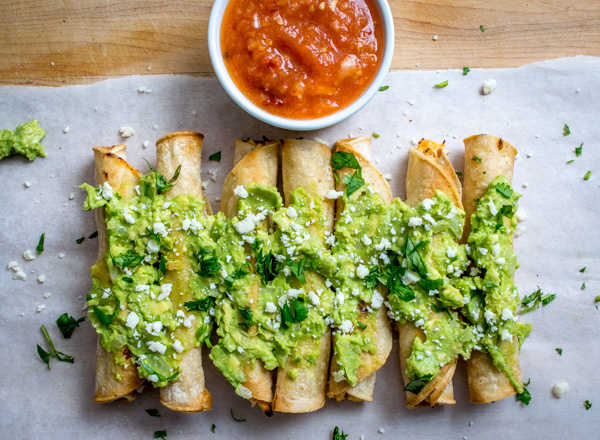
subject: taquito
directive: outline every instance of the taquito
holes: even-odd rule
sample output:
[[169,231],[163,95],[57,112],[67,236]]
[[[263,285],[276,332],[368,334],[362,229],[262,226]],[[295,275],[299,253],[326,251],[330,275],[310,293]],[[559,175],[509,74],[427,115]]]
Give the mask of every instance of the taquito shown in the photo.
[[[102,347],[98,338],[96,354],[97,359],[94,403],[106,403],[121,399],[132,401],[135,397],[134,391],[145,381],[138,376],[137,367],[129,361],[129,351],[125,345],[119,353],[109,352]],[[94,147],[95,173],[95,184],[102,187],[106,182],[116,193],[117,191],[124,199],[136,197],[135,187],[141,174],[126,162],[126,146],[122,144],[110,147]],[[99,245],[97,263],[91,268],[92,276],[101,282],[101,289],[111,288],[111,278],[105,259],[108,247],[104,208],[100,208],[95,211]],[[125,363],[118,363],[116,357],[123,359]]]
[[[319,339],[305,339],[300,341],[286,361],[286,364],[278,369],[276,388],[273,404],[274,411],[296,413],[314,411],[324,406],[329,364],[331,331],[328,326],[326,331]],[[291,203],[291,193],[297,188],[302,187],[320,206],[323,222],[310,224],[309,231],[310,236],[318,236],[324,247],[326,238],[325,231],[329,235],[333,232],[334,212],[334,200],[326,197],[335,187],[331,164],[331,149],[326,145],[318,142],[305,140],[284,140],[282,152],[282,174],[284,195],[286,206]],[[310,269],[305,271],[306,283],[302,286],[305,290],[314,292],[328,290],[323,277],[315,271]],[[313,364],[304,359],[312,355],[316,350],[319,354]],[[289,371],[296,371],[295,377],[290,377]]]
[[[337,342],[340,335],[334,335],[333,341],[334,351],[331,362],[328,396],[341,400],[348,398],[360,401],[371,401],[375,380],[375,372],[385,364],[392,347],[392,336],[390,323],[384,306],[374,310],[361,301],[357,306],[358,322],[366,328],[355,329],[355,332],[361,332],[363,340],[367,340],[373,347],[368,351],[361,351],[359,355],[359,365],[356,371],[356,383],[351,385],[341,373]],[[379,195],[385,204],[392,203],[392,195],[387,181],[377,169],[361,152],[369,152],[370,138],[363,137],[351,139],[346,139],[336,142],[335,151],[354,155],[360,166],[361,177],[365,183],[370,184],[374,193]],[[346,167],[337,170],[337,178],[336,189],[343,192],[346,187],[343,181],[346,176],[350,176],[359,171]],[[336,221],[339,222],[340,216],[344,209],[343,199],[338,198],[336,202]],[[375,288],[378,294],[385,299],[386,289],[380,285]],[[368,384],[361,386],[359,385],[368,378]]]
[[[203,322],[201,319],[195,319],[194,324],[189,327],[182,326],[173,332],[174,338],[183,342],[183,347],[191,347],[181,355],[178,380],[160,389],[160,400],[163,405],[173,410],[183,412],[197,412],[212,409],[212,399],[210,393],[206,389],[201,349],[196,339],[196,334]],[[174,186],[165,192],[166,200],[171,200],[180,195],[188,195],[204,199],[200,170],[203,135],[193,132],[175,132],[162,137],[156,142],[157,172],[164,176],[173,176],[179,168],[179,175]],[[178,225],[169,234],[174,244],[173,248],[167,255],[166,273],[161,283],[172,284],[170,297],[174,310],[189,313],[184,303],[196,299],[193,290],[193,272],[191,263],[187,256],[186,232]],[[209,203],[205,201],[203,215],[213,214]]]
[[[279,162],[279,142],[267,142],[263,144],[257,144],[253,142],[236,141],[234,157],[239,160],[226,178],[224,183],[220,207],[220,211],[230,218],[238,215],[238,208],[239,194],[236,194],[236,188],[246,186],[250,184],[260,184],[273,187],[277,186],[277,181]],[[272,414],[272,405],[273,397],[271,372],[267,370],[260,359],[249,360],[243,367],[243,374],[244,380],[236,390],[236,392],[256,404],[268,415]],[[251,285],[249,307],[251,312],[255,311],[259,304],[259,294],[260,282],[256,275]],[[220,347],[215,346],[210,354],[214,362],[217,356],[222,355]],[[255,324],[247,328],[249,336],[258,332]],[[263,229],[267,228],[268,219],[264,219],[261,223]]]
[[[444,146],[427,140],[421,140],[417,147],[409,149],[409,161],[406,182],[407,204],[414,207],[426,199],[432,199],[435,195],[436,191],[440,191],[449,196],[453,204],[462,210],[461,185],[451,164],[447,157]],[[455,404],[453,393],[452,380],[458,358],[454,358],[451,362],[447,363],[435,377],[417,394],[406,390],[406,404],[408,408],[438,404],[445,405]],[[404,382],[408,385],[410,378],[406,372],[408,359],[412,351],[414,341],[416,337],[425,342],[426,336],[422,329],[417,327],[411,322],[402,323],[398,322],[400,363]],[[433,234],[433,247],[439,239],[439,234]]]
[[[478,200],[483,197],[490,186],[498,176],[504,176],[508,182],[512,182],[514,161],[517,151],[511,144],[497,137],[486,135],[475,135],[464,140],[465,148],[464,191],[463,198],[467,219],[463,237],[463,242],[471,243],[472,216],[478,209]],[[496,348],[497,353],[506,353],[504,366],[505,372],[498,369],[489,353],[474,350],[471,357],[467,362],[467,370],[469,389],[469,398],[472,403],[485,403],[497,401],[522,391],[522,381],[519,360],[519,340],[515,334],[510,341],[502,340]],[[507,239],[512,249],[512,236],[511,219],[504,216],[502,221],[509,234]],[[513,286],[498,286],[499,291],[498,295],[513,295]],[[478,252],[477,248],[473,249],[472,253]]]

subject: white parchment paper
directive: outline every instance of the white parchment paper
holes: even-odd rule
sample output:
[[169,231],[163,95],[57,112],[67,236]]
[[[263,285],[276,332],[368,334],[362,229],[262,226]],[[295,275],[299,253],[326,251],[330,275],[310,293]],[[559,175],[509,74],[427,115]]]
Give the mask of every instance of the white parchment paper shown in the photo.
[[[31,163],[21,156],[0,161],[0,349],[0,430],[6,438],[91,438],[152,439],[155,430],[167,430],[169,440],[193,438],[302,438],[329,439],[335,425],[350,434],[349,439],[398,438],[598,438],[600,423],[600,314],[593,301],[600,292],[600,155],[598,120],[600,113],[600,58],[580,57],[533,64],[516,69],[488,70],[474,69],[465,77],[461,70],[393,73],[385,80],[390,89],[378,93],[368,105],[344,123],[317,132],[297,133],[269,127],[246,114],[228,98],[216,79],[169,76],[126,77],[89,85],[57,88],[0,87],[0,128],[11,128],[35,118],[48,133],[43,141],[48,156]],[[372,159],[384,174],[390,173],[393,194],[404,198],[408,148],[422,137],[445,142],[456,170],[464,169],[462,138],[484,132],[505,138],[519,149],[514,178],[515,189],[524,194],[521,203],[528,216],[525,233],[514,241],[520,265],[516,280],[522,296],[540,287],[558,298],[548,306],[522,317],[535,326],[521,353],[522,372],[533,398],[528,408],[511,398],[489,405],[469,404],[464,364],[458,368],[454,381],[456,406],[407,411],[404,402],[396,346],[384,368],[378,372],[374,403],[329,402],[317,413],[298,415],[276,414],[270,419],[235,395],[232,388],[205,357],[207,385],[213,396],[213,411],[197,414],[179,414],[161,407],[157,390],[147,389],[133,403],[93,404],[96,335],[87,320],[68,341],[62,338],[54,322],[64,311],[80,318],[90,284],[88,267],[96,261],[97,243],[93,238],[76,245],[76,239],[96,231],[94,215],[80,210],[86,194],[74,188],[83,182],[93,183],[92,145],[128,144],[128,162],[147,173],[143,157],[154,163],[154,142],[167,132],[190,129],[205,134],[202,178],[210,183],[207,192],[216,211],[223,180],[231,167],[234,138],[281,138],[302,136],[330,143],[347,136],[379,134],[372,144]],[[74,356],[74,365],[52,361],[50,372],[36,354],[36,344],[48,348],[39,329],[44,323],[59,350]],[[46,232],[45,251],[33,262],[24,261],[23,251],[34,250],[42,232]],[[570,390],[560,400],[552,396],[552,388],[557,381],[568,381]],[[25,281],[13,280],[14,273],[5,266],[13,260],[28,274]],[[497,89],[485,97],[480,92],[484,79],[497,79]],[[136,134],[124,140],[119,134],[120,127],[131,126]],[[224,152],[220,163],[207,161],[216,150]],[[162,418],[151,418],[143,409],[158,408]],[[232,408],[237,418],[246,417],[246,422],[235,422],[229,413]],[[576,157],[574,151],[583,142],[583,155]],[[594,406],[587,412],[582,402],[590,400]],[[571,135],[563,136],[564,123],[570,126]],[[586,182],[583,178],[589,169],[595,174]],[[432,87],[448,79],[447,88]],[[37,281],[39,275],[46,276],[43,285]],[[151,93],[137,92],[143,86]],[[554,348],[564,349],[561,357]]]

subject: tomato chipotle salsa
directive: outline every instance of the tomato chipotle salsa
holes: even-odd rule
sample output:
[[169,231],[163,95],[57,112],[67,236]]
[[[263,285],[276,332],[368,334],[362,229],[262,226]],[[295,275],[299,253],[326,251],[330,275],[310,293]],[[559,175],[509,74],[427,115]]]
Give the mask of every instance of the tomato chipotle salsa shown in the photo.
[[234,82],[244,95],[258,106],[272,114],[294,119],[314,119],[331,114],[349,105],[359,97],[375,77],[381,59],[383,46],[383,32],[379,15],[372,0],[330,0],[326,1],[302,0],[231,0],[225,12],[221,32],[221,45],[227,68]]

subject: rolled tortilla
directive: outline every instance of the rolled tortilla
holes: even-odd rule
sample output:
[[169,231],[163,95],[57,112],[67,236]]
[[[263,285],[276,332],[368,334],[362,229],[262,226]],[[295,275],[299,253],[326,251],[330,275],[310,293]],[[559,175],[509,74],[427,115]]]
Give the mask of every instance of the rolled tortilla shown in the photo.
[[[234,217],[238,212],[238,197],[233,190],[240,185],[245,186],[252,183],[277,187],[277,181],[279,162],[279,150],[280,144],[276,142],[267,142],[263,144],[257,144],[250,142],[235,141],[235,151],[242,151],[247,154],[243,157],[241,153],[234,153],[234,157],[239,159],[239,163],[234,163],[234,167],[225,180],[223,188],[220,209],[227,217]],[[244,375],[247,379],[242,385],[252,392],[251,402],[258,405],[266,415],[271,415],[273,398],[272,383],[273,382],[271,372],[266,369],[259,359],[251,364],[244,366]],[[258,307],[259,283],[252,285],[252,309]]]
[[[455,206],[462,209],[461,193],[461,185],[442,145],[424,139],[419,142],[418,146],[409,150],[409,162],[406,181],[407,204],[414,207],[427,198],[433,198],[437,190],[441,191],[450,197]],[[456,404],[453,394],[452,378],[457,364],[456,357],[452,362],[446,364],[436,376],[416,395],[411,392],[406,392],[406,404],[409,409],[423,406],[446,405]],[[426,338],[423,330],[408,322],[403,324],[397,323],[399,334],[399,348],[401,368],[404,383],[408,384],[410,379],[406,373],[407,361],[412,351],[413,343],[418,336],[423,342]],[[436,235],[433,239],[435,245]]]
[[[193,132],[174,132],[163,137],[156,142],[157,172],[169,179],[181,164],[180,173],[174,185],[165,194],[167,201],[179,195],[190,195],[203,199],[202,185],[200,172],[203,135]],[[160,400],[163,405],[172,410],[182,412],[198,412],[212,409],[212,397],[206,388],[202,360],[201,347],[192,347],[183,354],[179,367],[179,374],[176,381],[160,389]],[[190,277],[191,263],[185,258],[177,258],[176,254],[184,256],[185,232],[181,230],[175,230],[169,233],[173,236],[174,248],[168,260],[164,282],[173,284],[170,298],[175,310],[187,311],[184,302],[194,300],[190,285]],[[197,329],[192,326],[188,328],[177,329],[177,339],[187,341],[186,346],[195,344],[195,333]],[[205,203],[204,215],[210,212],[210,204]]]
[[[384,365],[392,348],[392,335],[390,322],[385,307],[381,307],[375,312],[377,325],[368,327],[368,331],[371,335],[371,339],[376,347],[376,353],[364,352],[360,354],[361,364],[357,372],[358,383],[353,388],[344,380],[336,383],[333,375],[339,368],[335,352],[331,360],[328,396],[334,398],[339,401],[348,398],[358,401],[371,401],[376,377],[369,379],[369,384],[360,387],[361,383],[371,376]],[[371,139],[366,137],[347,139],[336,142],[335,148],[336,152],[341,151],[354,154],[362,169],[362,176],[366,183],[371,184],[375,193],[379,194],[386,203],[391,203],[393,199],[388,183],[382,175],[361,152],[368,152]],[[340,183],[336,183],[336,191],[343,191],[345,187],[341,182],[343,177],[356,171],[348,168],[343,168],[337,172]],[[342,199],[338,198],[336,204],[336,218],[340,215],[344,208]],[[386,298],[385,289],[380,284],[377,289]]]
[[[114,354],[107,351],[98,342],[96,353],[97,359],[94,403],[106,403],[121,399],[131,401],[135,399],[134,391],[145,381],[138,376],[137,367],[129,362],[124,366],[116,363]],[[125,199],[136,197],[135,187],[141,174],[125,161],[125,152],[126,146],[122,144],[110,147],[94,147],[95,173],[95,185],[102,185],[106,182]],[[110,275],[104,257],[108,250],[107,231],[105,220],[104,208],[96,209],[96,219],[99,246],[97,262],[92,269],[96,277],[103,281],[105,285],[110,286]],[[127,346],[122,349],[125,356],[128,351]]]
[[[511,144],[497,137],[486,135],[477,135],[464,139],[465,149],[464,189],[463,199],[466,215],[466,222],[463,237],[463,242],[467,241],[470,230],[470,218],[476,209],[476,199],[482,197],[493,180],[500,175],[504,175],[512,183],[514,161],[517,151]],[[514,395],[516,391],[505,374],[496,368],[493,364],[490,355],[473,350],[471,357],[467,362],[467,372],[469,388],[469,400],[473,403],[490,403]],[[519,361],[519,344],[516,335],[511,343],[501,342],[512,354],[512,371],[518,381],[522,383]],[[474,156],[482,160],[473,160]]]
[[[284,140],[282,152],[282,170],[283,187],[286,205],[291,202],[290,193],[298,187],[303,187],[308,194],[320,201],[323,215],[327,222],[324,228],[314,223],[308,231],[313,236],[319,236],[324,244],[326,231],[332,234],[334,218],[334,201],[325,197],[327,193],[335,188],[331,160],[331,148],[319,142],[304,140]],[[330,356],[331,332],[329,328],[318,340],[303,340],[295,350],[300,353],[311,353],[318,349],[319,355],[315,364],[303,365],[297,369],[298,373],[295,379],[290,378],[286,372],[296,368],[297,364],[290,355],[284,367],[278,369],[276,388],[273,404],[273,411],[295,413],[314,411],[324,406]],[[324,278],[314,271],[307,269],[305,289],[313,291],[326,288]]]

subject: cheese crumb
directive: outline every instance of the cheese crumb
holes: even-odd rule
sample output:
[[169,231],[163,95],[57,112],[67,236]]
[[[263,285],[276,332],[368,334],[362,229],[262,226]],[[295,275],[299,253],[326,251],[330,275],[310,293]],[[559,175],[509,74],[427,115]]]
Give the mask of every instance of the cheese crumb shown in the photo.
[[32,261],[36,259],[35,253],[34,255],[31,250],[27,249],[23,254],[23,258],[27,261]]
[[269,302],[268,300],[265,305],[265,311],[268,313],[273,313],[277,312],[277,308],[273,302]]
[[357,267],[356,273],[359,278],[363,279],[368,275],[370,271],[369,270],[365,265],[361,264]]
[[133,128],[126,126],[122,126],[124,127],[121,127],[119,131],[120,131],[122,137],[124,138],[128,138],[135,134],[135,132]]
[[39,314],[40,313],[47,307],[44,305],[39,305],[36,310]]
[[136,327],[139,322],[140,318],[139,317],[136,313],[132,311],[127,317],[126,324],[126,326],[132,329]]
[[30,188],[31,187],[31,183],[27,181],[26,182],[25,180],[24,185],[26,188]]
[[553,389],[553,391],[554,395],[558,398],[562,397],[568,390],[569,386],[567,382],[560,382],[556,383]]
[[482,91],[485,96],[493,91],[494,91],[497,85],[497,81],[494,79],[489,79],[483,82]]
[[327,193],[326,192],[325,198],[330,199],[336,199],[343,196],[343,191],[339,191],[331,190]]
[[145,140],[142,144],[143,148],[148,148],[150,144],[149,140]]
[[37,279],[38,283],[42,284],[44,283],[46,279],[44,275],[39,275]]
[[241,184],[234,189],[234,194],[240,197],[241,198],[247,198],[249,194],[245,188]]

